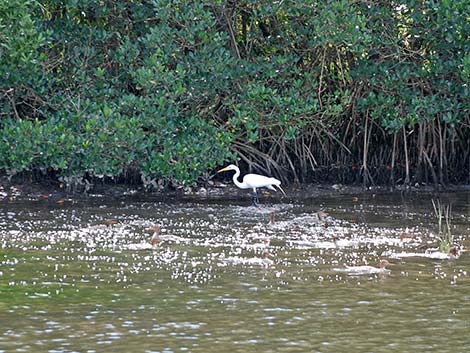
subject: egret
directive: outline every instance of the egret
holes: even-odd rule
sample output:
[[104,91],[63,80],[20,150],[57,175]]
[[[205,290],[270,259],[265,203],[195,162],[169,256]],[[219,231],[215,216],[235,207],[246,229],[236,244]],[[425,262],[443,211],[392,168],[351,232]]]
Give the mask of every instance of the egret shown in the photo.
[[233,181],[235,185],[239,188],[244,189],[252,189],[253,191],[252,198],[253,196],[253,205],[257,207],[259,202],[257,194],[257,188],[265,187],[271,190],[276,191],[275,185],[284,195],[286,195],[280,185],[281,183],[278,179],[257,174],[246,174],[243,178],[243,182],[239,182],[238,178],[240,175],[240,171],[238,167],[232,164],[218,171],[217,174],[226,171],[230,171],[232,170],[236,172],[233,176]]

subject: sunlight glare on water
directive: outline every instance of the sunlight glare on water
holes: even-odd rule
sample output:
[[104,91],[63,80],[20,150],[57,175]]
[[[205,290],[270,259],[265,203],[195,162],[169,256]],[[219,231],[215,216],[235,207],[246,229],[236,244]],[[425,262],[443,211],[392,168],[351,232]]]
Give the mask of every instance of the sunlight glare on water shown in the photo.
[[[244,201],[182,199],[169,202],[130,199],[108,202],[93,198],[59,205],[44,201],[14,201],[0,203],[0,351],[91,352],[318,352],[356,351],[361,352],[456,352],[469,347],[470,307],[469,253],[463,252],[457,260],[425,251],[437,243],[437,225],[429,195],[384,194],[341,195],[273,201],[268,199],[260,208],[246,207]],[[456,245],[468,248],[470,194],[461,193],[445,195],[452,204],[452,222]],[[381,259],[388,259],[392,264],[387,271],[351,271],[365,265],[377,267]],[[151,228],[161,224],[159,244],[150,245]]]

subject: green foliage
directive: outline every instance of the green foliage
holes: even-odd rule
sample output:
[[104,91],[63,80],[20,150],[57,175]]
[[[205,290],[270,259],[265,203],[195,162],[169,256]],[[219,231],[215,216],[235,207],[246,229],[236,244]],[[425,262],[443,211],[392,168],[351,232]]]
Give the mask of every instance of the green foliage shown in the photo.
[[[209,113],[203,114],[199,108],[213,103],[219,89],[212,79],[212,75],[221,75],[230,55],[224,48],[223,34],[217,31],[209,13],[200,6],[192,8],[186,6],[173,13],[174,8],[170,2],[155,3],[155,7],[141,3],[117,2],[113,5],[96,6],[96,1],[47,1],[36,13],[36,27],[47,28],[48,42],[37,55],[45,58],[40,83],[28,86],[44,100],[33,111],[17,120],[13,114],[3,121],[0,166],[11,173],[35,169],[44,170],[51,168],[63,176],[79,177],[86,174],[97,177],[117,177],[131,171],[139,172],[146,177],[181,183],[193,183],[204,172],[231,157],[229,147],[231,140],[228,134],[210,120]],[[172,26],[174,20],[191,27],[189,32],[183,28],[177,29]],[[10,80],[5,89],[18,87],[15,80]],[[191,56],[186,51],[189,46],[193,46]],[[160,20],[162,26],[153,26]],[[39,48],[30,46],[31,51]],[[213,65],[205,65],[211,60]]]
[[36,30],[30,10],[38,6],[36,2],[27,0],[12,0],[10,1],[2,1],[0,4],[0,65],[3,84],[7,81],[17,83],[25,79],[23,70],[32,73],[38,64],[38,50],[44,42],[44,34]]
[[192,184],[209,169],[237,157],[260,168],[284,174],[287,169],[294,179],[311,180],[318,169],[334,167],[338,181],[357,181],[357,172],[353,179],[341,178],[360,164],[363,178],[370,178],[368,165],[373,162],[378,171],[392,164],[402,178],[410,163],[416,178],[439,174],[439,182],[446,181],[445,168],[452,165],[458,174],[470,161],[468,144],[470,63],[468,1],[413,1],[368,3],[339,0],[318,2],[292,1],[194,1],[170,0],[97,2],[93,0],[12,0],[0,2],[0,66],[2,74],[0,85],[0,168],[11,174],[22,171],[51,170],[64,177],[121,177],[130,172],[140,174],[147,183],[157,180],[178,184]]

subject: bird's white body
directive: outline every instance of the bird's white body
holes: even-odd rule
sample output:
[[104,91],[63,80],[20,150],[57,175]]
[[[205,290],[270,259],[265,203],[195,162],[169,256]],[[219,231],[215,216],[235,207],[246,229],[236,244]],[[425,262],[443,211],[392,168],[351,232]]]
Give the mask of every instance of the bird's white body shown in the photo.
[[233,179],[235,184],[240,188],[245,189],[252,188],[255,193],[257,188],[265,187],[274,191],[278,191],[272,186],[274,185],[278,186],[282,183],[280,181],[274,178],[261,175],[257,174],[248,174],[243,177],[243,183],[238,182],[238,176],[240,174],[238,171],[238,175],[234,174]]

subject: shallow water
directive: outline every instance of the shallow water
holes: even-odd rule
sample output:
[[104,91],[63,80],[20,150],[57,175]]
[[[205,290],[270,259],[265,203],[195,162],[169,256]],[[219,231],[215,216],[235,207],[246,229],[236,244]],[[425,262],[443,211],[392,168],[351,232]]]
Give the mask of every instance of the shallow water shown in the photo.
[[[262,206],[257,209],[249,206],[249,199],[218,199],[138,200],[134,198],[111,201],[96,196],[86,200],[67,200],[61,204],[48,200],[0,202],[0,352],[311,352],[465,352],[470,345],[470,279],[469,275],[470,253],[463,253],[457,260],[425,257],[423,245],[432,247],[436,241],[437,222],[433,212],[430,195],[385,193],[275,199],[261,198]],[[444,204],[452,204],[452,229],[457,244],[468,247],[470,194],[461,192],[440,195]],[[382,257],[394,262],[389,273],[353,275],[344,270],[347,266],[376,265]],[[146,228],[157,224],[162,224],[162,234],[174,237],[152,249]],[[414,235],[411,239],[399,240],[402,232]],[[119,222],[110,226],[103,224],[109,218]],[[414,252],[422,256],[394,256]]]

